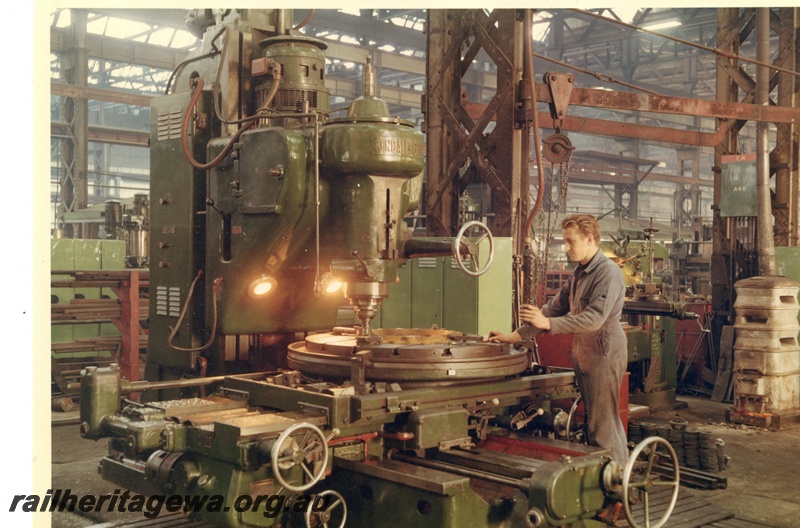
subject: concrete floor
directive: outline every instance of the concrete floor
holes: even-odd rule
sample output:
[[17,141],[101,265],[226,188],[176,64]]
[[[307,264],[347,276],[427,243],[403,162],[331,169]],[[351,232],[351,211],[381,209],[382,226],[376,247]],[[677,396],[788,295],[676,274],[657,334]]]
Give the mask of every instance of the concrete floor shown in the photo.
[[727,478],[727,489],[715,490],[692,490],[692,493],[740,517],[757,520],[776,528],[791,528],[800,526],[800,427],[795,426],[777,432],[746,426],[725,423],[725,411],[731,405],[713,402],[704,398],[679,396],[679,400],[687,403],[688,407],[672,411],[655,412],[649,421],[666,422],[677,416],[687,419],[691,427],[712,432],[715,437],[725,440],[725,453],[731,458],[727,469],[717,474]]
[[[666,422],[678,415],[690,422],[690,426],[707,430],[725,441],[725,451],[731,459],[727,469],[718,475],[727,477],[728,489],[691,492],[739,517],[760,521],[775,528],[788,528],[800,526],[800,427],[776,432],[744,426],[735,426],[724,423],[726,404],[715,403],[703,398],[678,397],[689,405],[685,408],[655,413],[648,421]],[[52,426],[52,484],[54,489],[70,489],[77,495],[96,495],[114,493],[115,486],[100,479],[97,473],[98,462],[107,451],[107,440],[89,441],[80,438],[77,425]],[[66,513],[53,513],[52,526],[56,528],[80,528],[105,522],[142,519],[141,514],[103,512],[83,514]],[[75,411],[68,414],[54,412],[54,419],[77,418]]]

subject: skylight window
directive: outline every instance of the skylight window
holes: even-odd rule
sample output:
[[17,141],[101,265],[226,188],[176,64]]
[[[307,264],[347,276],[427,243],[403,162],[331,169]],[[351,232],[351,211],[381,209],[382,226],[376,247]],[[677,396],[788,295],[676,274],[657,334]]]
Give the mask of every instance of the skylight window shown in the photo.
[[65,28],[71,25],[71,9],[57,9],[51,16],[51,24],[58,28]]
[[[107,17],[107,23],[105,31],[100,31],[92,30],[88,27],[94,23],[87,24],[87,31],[92,33],[105,34],[106,36],[123,39],[128,39],[132,37],[137,37],[152,30],[152,26],[141,22],[125,20],[115,17]],[[102,23],[103,18],[99,18],[97,22]]]

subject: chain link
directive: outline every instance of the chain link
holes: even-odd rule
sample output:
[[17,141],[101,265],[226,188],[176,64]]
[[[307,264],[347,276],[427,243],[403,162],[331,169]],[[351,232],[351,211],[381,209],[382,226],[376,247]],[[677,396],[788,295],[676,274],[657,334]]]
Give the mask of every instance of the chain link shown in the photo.
[[[532,279],[534,282],[532,291],[537,291],[537,287],[546,280],[546,274],[549,268],[550,251],[549,249],[558,220],[562,204],[566,203],[566,196],[568,189],[568,177],[570,166],[570,161],[559,163],[556,171],[556,164],[551,164],[549,169],[550,177],[550,192],[547,210],[542,210],[539,214],[539,225],[544,231],[544,239],[533,251],[534,271]],[[558,182],[558,194],[554,200],[553,192]]]

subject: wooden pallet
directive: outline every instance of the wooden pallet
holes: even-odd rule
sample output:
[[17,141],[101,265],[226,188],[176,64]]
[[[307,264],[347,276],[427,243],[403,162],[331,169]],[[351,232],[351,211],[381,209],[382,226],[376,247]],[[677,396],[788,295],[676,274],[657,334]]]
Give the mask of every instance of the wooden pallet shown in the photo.
[[[667,522],[667,526],[671,528],[763,528],[771,525],[745,519],[738,519],[730,513],[682,488],[679,491],[677,503]],[[671,495],[671,489],[663,488],[649,495],[650,499],[651,522],[660,519],[668,506]],[[644,506],[641,502],[633,508],[634,518],[640,525],[644,526],[643,515]],[[627,522],[621,521],[618,526],[628,526]]]

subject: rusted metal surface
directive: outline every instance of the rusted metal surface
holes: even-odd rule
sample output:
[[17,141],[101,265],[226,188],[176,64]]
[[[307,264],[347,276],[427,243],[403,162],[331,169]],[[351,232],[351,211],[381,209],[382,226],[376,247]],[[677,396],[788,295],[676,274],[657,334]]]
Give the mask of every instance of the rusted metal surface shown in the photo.
[[111,289],[119,298],[120,306],[120,318],[113,321],[122,336],[122,345],[119,356],[120,367],[122,376],[130,381],[137,381],[139,377],[140,366],[139,357],[139,337],[142,331],[140,324],[140,305],[139,301],[140,295],[139,270],[131,270],[128,279],[119,286]]
[[[149,132],[130,130],[90,125],[88,127],[88,140],[91,142],[100,142],[145,147],[149,146]],[[51,138],[69,138],[69,127],[66,123],[58,122],[51,122]]]
[[[719,343],[721,327],[730,323],[732,317],[734,296],[733,281],[735,277],[748,272],[744,262],[736,260],[752,255],[752,240],[747,235],[753,232],[752,222],[747,219],[740,223],[736,218],[725,218],[721,216],[719,204],[721,203],[722,160],[723,156],[738,154],[739,134],[740,126],[732,126],[729,130],[722,142],[715,147],[714,162],[713,234],[713,252],[711,262],[712,308],[716,321],[712,326],[715,343]],[[740,88],[753,95],[752,86],[739,85],[739,82],[752,82],[747,75],[741,74],[739,62],[722,57],[717,57],[717,70],[716,99],[722,103],[736,103]],[[741,40],[747,37],[750,30],[745,33],[740,25],[739,8],[722,8],[717,10],[717,48],[733,54],[738,53]],[[737,241],[737,231],[741,238]]]
[[[484,181],[491,190],[494,216],[489,225],[494,236],[513,236],[520,230],[520,213],[529,209],[528,185],[529,144],[527,127],[517,122],[518,87],[522,76],[522,51],[516,44],[522,41],[522,20],[517,10],[496,10],[488,15],[481,10],[429,10],[427,32],[427,82],[423,108],[426,117],[428,198],[427,204],[428,234],[436,236],[451,236],[458,231],[458,199],[474,177]],[[469,72],[473,60],[482,49],[498,67],[496,92],[483,113],[470,115],[462,106],[462,82]],[[466,41],[469,45],[462,56],[462,47]],[[496,124],[492,129],[489,125],[496,118]]]
[[101,351],[106,350],[119,351],[118,361],[124,377],[130,381],[137,381],[140,376],[139,354],[142,347],[142,340],[146,338],[146,332],[142,329],[140,321],[147,318],[149,304],[147,297],[142,298],[141,291],[149,287],[149,270],[51,270],[52,276],[69,275],[71,279],[60,279],[51,281],[51,287],[110,287],[118,299],[74,299],[68,304],[55,304],[51,306],[51,324],[69,324],[77,322],[112,322],[120,332],[121,337],[110,340],[106,338],[89,339],[84,342],[73,342],[54,345],[53,350],[59,353],[78,350],[87,351]]
[[[561,131],[571,131],[589,134],[637,139],[662,142],[680,145],[703,146],[713,147],[719,144],[728,132],[730,127],[730,121],[725,120],[720,122],[717,130],[713,133],[645,125],[584,117],[571,116],[567,115],[561,120],[560,127]],[[466,112],[474,118],[483,115],[489,110],[485,104],[469,102],[464,104]],[[551,115],[545,112],[538,112],[540,125],[544,128],[555,129],[555,123]]]
[[[705,100],[628,92],[612,91],[575,87],[570,98],[570,104],[598,108],[682,115],[700,116],[727,119],[781,123],[800,123],[800,110],[788,107],[764,106],[746,103]],[[537,99],[541,102],[553,102],[548,86],[542,83],[537,83]]]
[[[774,238],[775,246],[797,246],[800,241],[800,191],[798,183],[800,175],[796,138],[797,130],[793,125],[781,123],[776,126],[776,143],[770,162],[775,171],[775,198],[773,206],[773,213],[775,217]],[[794,7],[779,8],[778,54],[774,62],[782,64],[787,69],[795,70],[797,59],[796,53],[798,24],[798,9]],[[796,76],[782,72],[778,74],[777,93],[777,103],[779,107],[795,107]]]
[[148,95],[134,94],[87,86],[72,85],[63,83],[50,83],[51,96],[60,96],[85,100],[89,99],[94,100],[105,101],[134,106],[138,106],[148,108],[154,96]]

